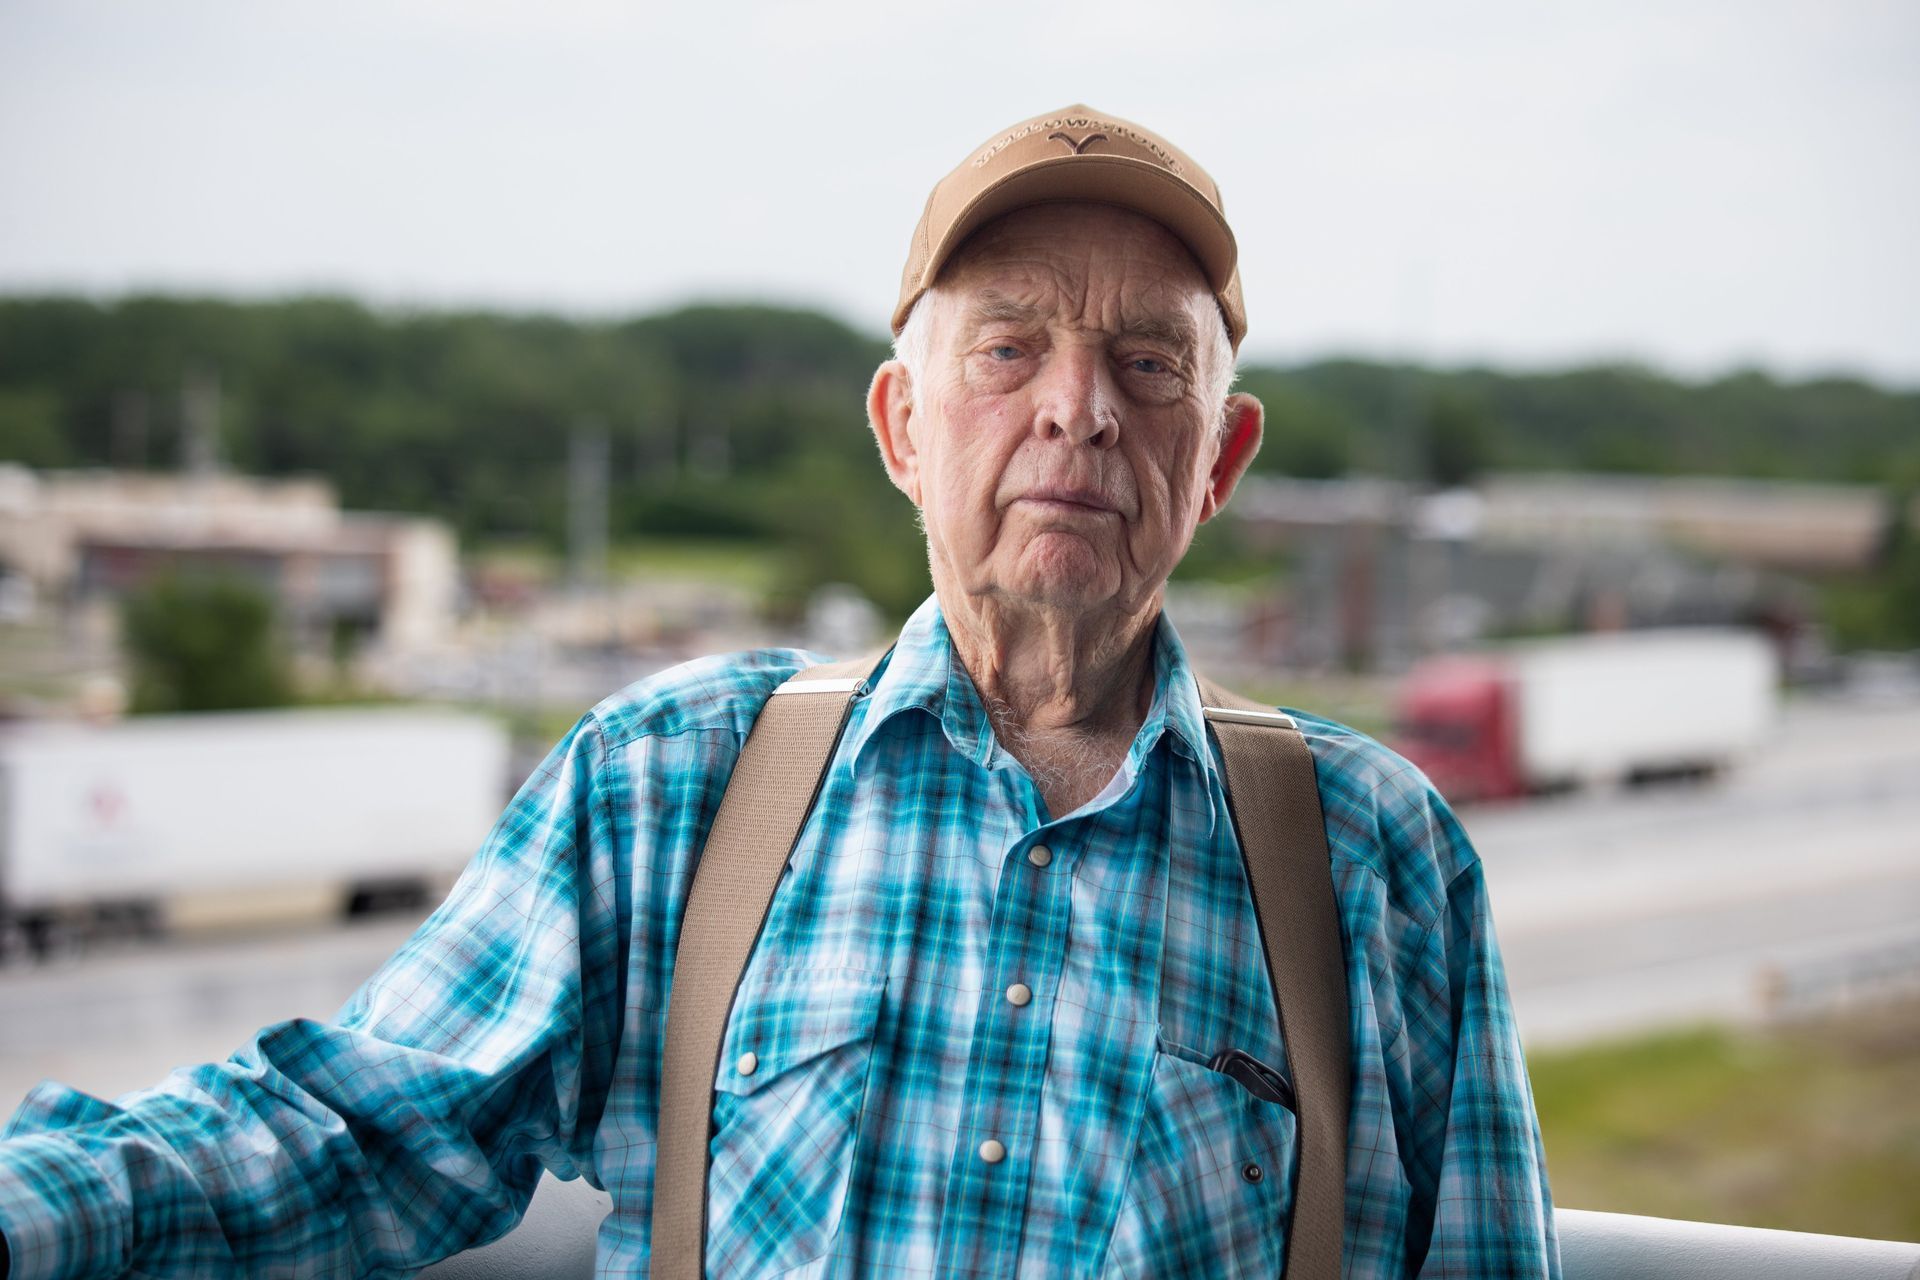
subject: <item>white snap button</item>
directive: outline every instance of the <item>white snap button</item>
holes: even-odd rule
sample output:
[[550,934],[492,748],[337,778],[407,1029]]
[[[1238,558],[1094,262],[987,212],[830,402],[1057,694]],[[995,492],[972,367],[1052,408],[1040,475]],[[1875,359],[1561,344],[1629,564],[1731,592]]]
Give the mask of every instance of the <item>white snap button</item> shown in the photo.
[[997,1164],[1005,1158],[1006,1149],[1000,1141],[993,1139],[987,1139],[980,1144],[978,1151],[979,1157],[988,1164]]
[[1035,866],[1042,867],[1048,866],[1052,859],[1052,852],[1046,845],[1035,845],[1030,850],[1027,856],[1029,861]]
[[1032,996],[1032,990],[1024,983],[1014,983],[1007,988],[1005,994],[1007,1000],[1012,1004],[1018,1007],[1023,1007],[1030,1003]]
[[745,1052],[737,1060],[736,1069],[739,1074],[745,1076],[751,1075],[757,1070],[758,1062],[757,1054],[751,1052]]

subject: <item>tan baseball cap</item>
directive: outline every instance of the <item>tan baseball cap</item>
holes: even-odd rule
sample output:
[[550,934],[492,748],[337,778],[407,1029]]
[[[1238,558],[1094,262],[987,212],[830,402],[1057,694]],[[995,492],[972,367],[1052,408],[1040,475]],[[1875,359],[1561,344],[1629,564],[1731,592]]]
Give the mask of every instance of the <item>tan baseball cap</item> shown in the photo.
[[931,286],[945,263],[970,234],[991,220],[1021,207],[1053,201],[1091,201],[1121,206],[1156,220],[1181,240],[1193,254],[1215,294],[1236,352],[1246,329],[1235,238],[1225,218],[1217,185],[1189,156],[1153,132],[1078,103],[1014,125],[986,142],[934,187],[913,237],[891,328],[898,335],[915,301]]

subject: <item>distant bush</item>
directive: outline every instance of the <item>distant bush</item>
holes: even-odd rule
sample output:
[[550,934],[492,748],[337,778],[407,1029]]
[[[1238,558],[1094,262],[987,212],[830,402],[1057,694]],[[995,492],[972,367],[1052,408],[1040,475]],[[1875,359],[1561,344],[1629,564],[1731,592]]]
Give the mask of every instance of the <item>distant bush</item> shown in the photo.
[[1888,489],[1888,517],[1874,566],[1868,572],[1826,584],[1822,594],[1822,611],[1839,649],[1920,649],[1920,533],[1910,516],[1914,499],[1913,489],[1896,484]]
[[137,713],[217,711],[281,706],[292,700],[291,682],[275,636],[272,599],[259,587],[244,578],[229,573],[176,571],[163,574],[122,601],[122,636],[133,671],[132,710]]

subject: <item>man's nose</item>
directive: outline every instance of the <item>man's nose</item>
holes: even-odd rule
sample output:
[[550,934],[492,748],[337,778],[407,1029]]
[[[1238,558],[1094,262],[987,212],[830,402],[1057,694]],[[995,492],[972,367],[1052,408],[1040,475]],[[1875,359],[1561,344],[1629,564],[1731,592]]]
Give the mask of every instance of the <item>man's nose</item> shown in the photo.
[[1110,448],[1119,441],[1118,390],[1104,352],[1071,346],[1054,351],[1041,374],[1041,393],[1036,409],[1035,430],[1044,439],[1062,439],[1071,444],[1089,444],[1096,448]]

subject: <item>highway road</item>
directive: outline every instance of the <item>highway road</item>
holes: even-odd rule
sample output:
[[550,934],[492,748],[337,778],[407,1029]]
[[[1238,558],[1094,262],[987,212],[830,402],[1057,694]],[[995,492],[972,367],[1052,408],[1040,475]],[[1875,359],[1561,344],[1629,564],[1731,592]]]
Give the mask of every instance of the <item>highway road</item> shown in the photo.
[[[1857,706],[1796,704],[1767,750],[1719,784],[1590,795],[1467,811],[1463,817],[1484,857],[1519,1020],[1529,1045],[1564,1042],[1705,1018],[1751,1019],[1782,1003],[1805,1003],[1920,984],[1920,705]],[[105,1097],[152,1082],[176,1064],[224,1056],[263,1023],[290,1016],[325,1017],[411,931],[409,922],[384,920],[344,927],[295,929],[123,945],[43,966],[0,969],[0,1113],[42,1077],[54,1077]]]
[[1837,998],[1864,999],[1920,984],[1920,705],[1795,704],[1766,750],[1721,781],[1473,809],[1464,818],[1483,858],[1519,1021],[1529,1044],[1560,1042],[1708,1018],[1744,1020]]

